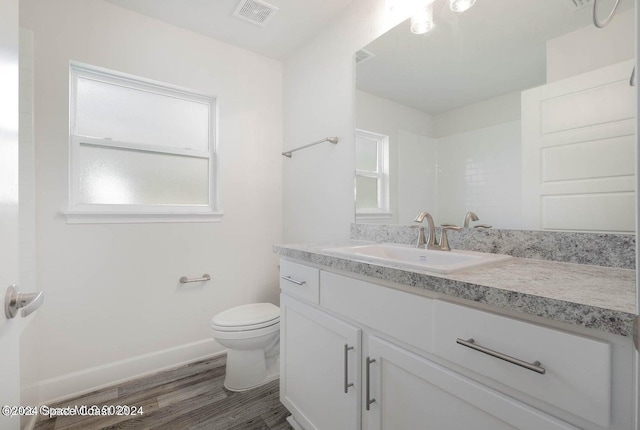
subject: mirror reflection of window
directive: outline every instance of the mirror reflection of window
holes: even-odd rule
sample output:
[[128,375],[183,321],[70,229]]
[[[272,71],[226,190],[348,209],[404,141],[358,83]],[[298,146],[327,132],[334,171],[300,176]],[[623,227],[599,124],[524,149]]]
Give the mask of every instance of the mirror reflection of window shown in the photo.
[[355,187],[357,217],[362,219],[373,218],[382,218],[390,216],[388,194],[389,196],[389,155],[389,140],[388,136],[364,130],[356,130],[356,180]]

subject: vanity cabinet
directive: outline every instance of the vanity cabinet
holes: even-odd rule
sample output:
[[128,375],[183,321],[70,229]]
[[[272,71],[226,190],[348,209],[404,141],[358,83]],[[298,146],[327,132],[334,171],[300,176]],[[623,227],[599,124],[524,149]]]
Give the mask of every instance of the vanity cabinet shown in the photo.
[[305,429],[358,429],[360,421],[360,376],[361,330],[350,324],[283,294],[281,298],[281,359],[280,393],[281,401],[293,415],[296,421]]
[[[562,429],[619,430],[630,428],[627,418],[613,417],[612,404],[613,367],[611,345],[607,342],[435,298],[421,296],[387,286],[287,261],[281,274],[281,399],[302,429],[431,430],[487,429],[558,430]],[[287,277],[293,271],[317,282],[318,295],[308,296],[303,283],[298,292]],[[616,408],[618,416],[623,411],[631,416],[631,404]]]
[[[471,429],[494,430],[518,429],[523,430],[544,430],[577,429],[571,425],[562,422],[516,400],[500,393],[407,350],[376,337],[370,337],[366,351],[370,389],[368,398],[364,399],[367,418],[366,430],[398,429],[451,430]],[[372,402],[366,411],[367,399]]]

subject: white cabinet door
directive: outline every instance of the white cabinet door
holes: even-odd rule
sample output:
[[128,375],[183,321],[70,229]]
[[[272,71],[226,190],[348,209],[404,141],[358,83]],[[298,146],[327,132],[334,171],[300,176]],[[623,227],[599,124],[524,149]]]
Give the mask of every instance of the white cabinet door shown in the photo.
[[[365,360],[363,408],[367,416],[364,422],[367,430],[458,430],[463,429],[486,430],[501,430],[512,429],[527,430],[576,429],[569,425],[441,366],[376,337],[369,337]],[[370,401],[369,411],[365,408]]]
[[286,295],[281,294],[281,366],[280,399],[300,425],[306,430],[355,430],[360,428],[359,388],[360,382],[361,330],[355,327]]

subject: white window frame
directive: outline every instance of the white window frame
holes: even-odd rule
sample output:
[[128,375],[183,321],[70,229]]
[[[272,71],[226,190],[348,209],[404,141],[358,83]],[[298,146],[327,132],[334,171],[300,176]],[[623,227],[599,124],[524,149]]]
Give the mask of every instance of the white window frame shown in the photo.
[[378,179],[377,199],[380,204],[378,208],[356,209],[356,220],[364,220],[387,219],[392,218],[392,213],[390,209],[389,176],[389,136],[361,129],[356,129],[355,136],[377,141],[377,148],[378,152],[377,157],[377,171],[371,171],[356,169],[355,174],[357,179],[357,176],[374,178]]
[[[158,222],[219,222],[223,214],[220,204],[220,196],[218,188],[217,123],[217,99],[175,86],[76,62],[71,62],[70,67],[69,131],[70,141],[69,170],[69,209],[63,212],[69,224],[82,223],[135,223]],[[209,105],[209,125],[208,150],[196,150],[175,148],[159,145],[116,141],[105,136],[82,136],[77,134],[76,107],[77,82],[79,78],[85,78],[133,89],[205,104]],[[133,205],[111,204],[82,204],[79,200],[80,179],[77,173],[80,144],[110,148],[117,148],[157,154],[183,155],[191,157],[208,159],[208,183],[209,193],[207,205]]]

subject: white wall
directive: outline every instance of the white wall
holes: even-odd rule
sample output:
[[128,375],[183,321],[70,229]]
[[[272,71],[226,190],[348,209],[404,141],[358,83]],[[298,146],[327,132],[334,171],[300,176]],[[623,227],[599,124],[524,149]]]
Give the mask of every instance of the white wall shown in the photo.
[[474,211],[480,219],[479,223],[493,225],[508,229],[522,228],[521,203],[521,151],[520,120],[491,126],[449,136],[438,139],[438,201],[439,215],[438,222],[462,225],[466,212]]
[[[220,351],[209,335],[209,320],[216,312],[252,301],[278,301],[277,260],[271,245],[282,241],[282,67],[281,63],[129,11],[100,0],[24,0],[21,5],[21,24],[35,32],[35,117],[38,281],[48,297],[40,312],[42,350],[42,399],[46,401]],[[68,132],[68,72],[71,59],[191,89],[218,97],[220,181],[224,216],[220,223],[188,224],[67,225],[59,212],[67,207],[69,137]],[[207,271],[213,279],[205,285],[177,283],[180,275],[199,276]]]
[[[549,83],[634,58],[635,54],[635,31],[634,22],[635,8],[621,13],[617,13],[608,26],[603,29],[598,29],[593,25],[589,25],[551,40],[547,41],[547,83]],[[607,2],[602,7],[601,16],[606,16],[604,9]]]
[[398,174],[398,185],[397,189],[398,197],[397,222],[401,224],[411,224],[417,215],[423,211],[428,211],[435,220],[439,220],[438,193],[438,141],[432,138],[402,130],[398,134],[399,138],[397,176]]
[[354,0],[337,19],[332,22],[325,30],[288,59],[284,65],[284,148],[289,149],[311,142],[326,136],[337,136],[341,139],[337,145],[325,144],[295,153],[293,158],[284,160],[283,214],[284,240],[289,242],[340,240],[349,238],[350,225],[354,220],[354,173],[355,147],[354,143],[355,67],[353,56],[355,52],[407,17],[407,11],[395,10],[392,16],[385,8],[385,0]]
[[[421,179],[412,175],[418,171],[410,167],[415,160],[400,157],[400,147],[404,146],[404,155],[411,148],[416,149],[416,139],[421,140],[420,136],[425,139],[433,134],[433,119],[429,114],[374,95],[363,91],[356,91],[356,128],[389,136],[390,198],[390,207],[393,217],[380,220],[384,224],[406,222],[404,214],[408,210],[407,206],[412,207],[414,202],[408,202],[400,195],[407,195],[403,191],[406,184],[420,185]],[[367,223],[376,222],[372,220],[366,220]],[[424,198],[419,198],[420,202],[424,202]],[[400,176],[404,172],[401,182]],[[435,169],[435,157],[433,166]],[[406,138],[404,143],[402,137]]]
[[520,91],[515,91],[510,93],[495,97],[445,112],[434,117],[434,129],[435,137],[440,137],[453,135],[496,125],[519,120],[521,116],[521,98]]

